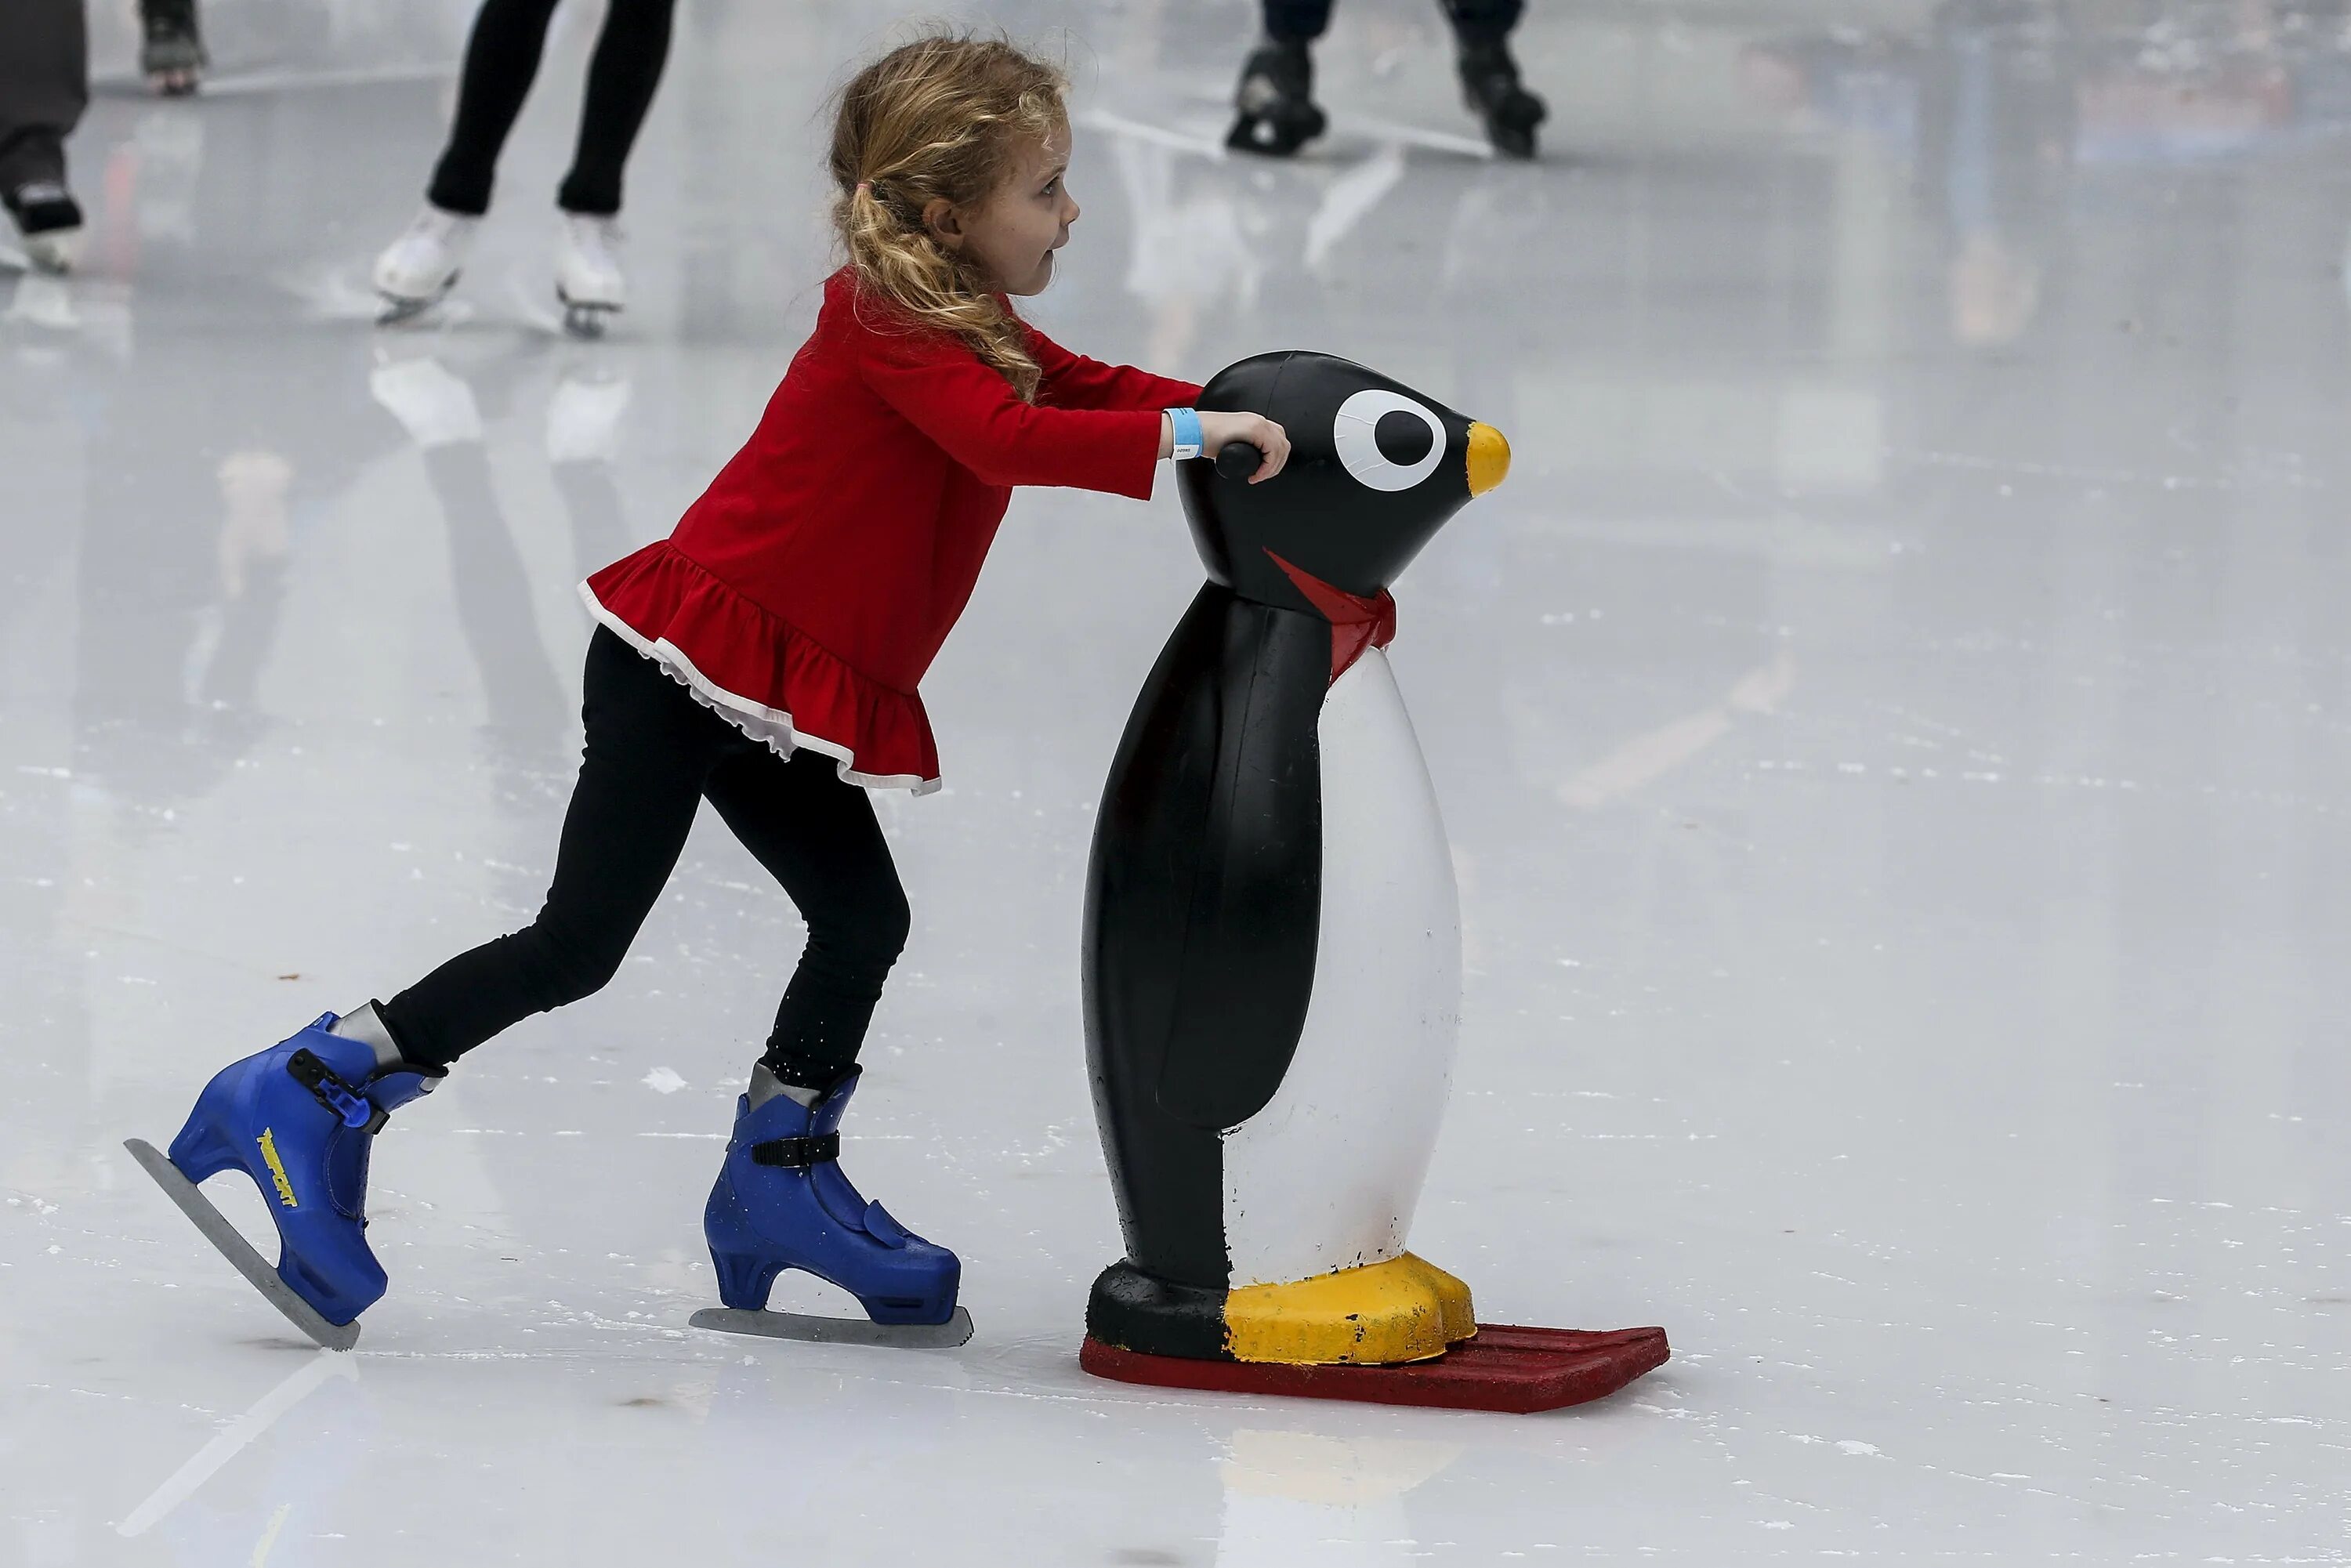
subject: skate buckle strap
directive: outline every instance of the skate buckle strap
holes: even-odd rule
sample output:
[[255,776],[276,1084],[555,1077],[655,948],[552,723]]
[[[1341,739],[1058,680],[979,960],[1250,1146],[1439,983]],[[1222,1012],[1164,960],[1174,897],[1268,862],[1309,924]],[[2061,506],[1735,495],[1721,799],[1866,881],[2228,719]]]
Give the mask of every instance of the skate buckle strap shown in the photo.
[[806,1169],[821,1163],[837,1160],[840,1150],[840,1137],[836,1132],[819,1134],[787,1137],[761,1142],[751,1145],[750,1155],[755,1164],[764,1166],[795,1169]]
[[307,1048],[297,1050],[287,1061],[287,1072],[310,1091],[322,1105],[336,1113],[344,1125],[373,1134],[388,1123],[388,1115],[370,1099],[335,1073],[325,1062]]

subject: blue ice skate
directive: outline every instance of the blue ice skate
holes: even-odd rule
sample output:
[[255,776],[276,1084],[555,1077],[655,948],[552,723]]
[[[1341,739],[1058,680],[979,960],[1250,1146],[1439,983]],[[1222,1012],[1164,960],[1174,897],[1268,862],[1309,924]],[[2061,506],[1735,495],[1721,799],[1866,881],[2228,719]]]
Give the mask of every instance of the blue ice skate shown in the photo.
[[[339,1019],[330,1012],[287,1040],[223,1069],[206,1086],[166,1156],[141,1139],[125,1145],[212,1242],[294,1323],[323,1346],[347,1350],[358,1338],[357,1316],[385,1292],[387,1277],[365,1240],[364,1197],[371,1145],[391,1113],[432,1089],[445,1071],[401,1063],[384,1069],[369,1040],[330,1033]],[[198,1190],[196,1184],[229,1170],[243,1170],[258,1186],[279,1233],[282,1253],[274,1271]]]
[[[838,1166],[839,1124],[860,1075],[853,1070],[812,1108],[779,1092],[752,1110],[747,1096],[738,1097],[736,1128],[705,1210],[705,1230],[725,1308],[702,1310],[690,1320],[696,1327],[795,1339],[921,1348],[947,1348],[967,1343],[972,1332],[968,1314],[956,1303],[961,1267],[955,1254],[904,1229],[877,1203],[865,1200]],[[870,1322],[764,1311],[776,1276],[792,1267],[811,1273],[857,1296]]]

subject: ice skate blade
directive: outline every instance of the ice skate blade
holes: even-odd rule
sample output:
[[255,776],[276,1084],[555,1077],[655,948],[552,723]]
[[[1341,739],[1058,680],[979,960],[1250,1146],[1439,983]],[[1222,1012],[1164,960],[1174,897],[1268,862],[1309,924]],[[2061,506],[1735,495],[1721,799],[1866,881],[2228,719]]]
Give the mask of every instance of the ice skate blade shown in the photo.
[[1498,125],[1489,127],[1489,139],[1496,152],[1506,160],[1532,161],[1538,158],[1539,150],[1534,132],[1531,130]]
[[1531,1415],[1586,1403],[1616,1392],[1670,1359],[1665,1330],[1649,1327],[1600,1333],[1479,1324],[1476,1335],[1434,1360],[1398,1365],[1311,1365],[1177,1358],[1120,1349],[1088,1336],[1081,1349],[1081,1366],[1098,1377],[1165,1387]]
[[422,298],[392,294],[379,287],[377,293],[380,308],[375,323],[380,327],[402,324],[423,315],[450,298],[463,274],[453,273],[445,283],[434,294]]
[[1225,143],[1227,149],[1270,158],[1293,158],[1308,142],[1323,135],[1328,131],[1328,120],[1318,108],[1305,113],[1286,116],[1242,111],[1228,134]]
[[142,1139],[131,1138],[123,1145],[204,1235],[264,1297],[316,1343],[334,1351],[350,1351],[360,1334],[359,1322],[338,1326],[328,1322],[283,1281],[277,1272],[162,1153]]
[[414,319],[434,309],[447,296],[444,295],[419,301],[380,295],[380,307],[376,319],[376,325],[382,327],[400,325]]
[[691,1327],[717,1332],[826,1343],[855,1344],[905,1349],[952,1349],[968,1343],[975,1333],[969,1313],[959,1305],[946,1323],[931,1325],[883,1324],[868,1321],[830,1318],[780,1312],[707,1308],[695,1312],[689,1320]]

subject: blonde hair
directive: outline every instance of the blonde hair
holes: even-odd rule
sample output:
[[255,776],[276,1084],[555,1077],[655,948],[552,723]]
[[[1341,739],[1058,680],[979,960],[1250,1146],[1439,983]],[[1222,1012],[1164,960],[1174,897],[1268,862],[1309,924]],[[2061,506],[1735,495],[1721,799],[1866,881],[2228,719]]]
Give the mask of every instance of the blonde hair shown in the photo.
[[864,291],[895,306],[915,324],[955,334],[1008,381],[1024,401],[1034,401],[1040,374],[1019,324],[977,264],[937,242],[923,218],[924,208],[938,198],[967,210],[985,202],[1011,172],[1024,144],[1049,138],[1067,126],[1064,72],[1003,39],[937,31],[899,46],[859,71],[840,94],[830,158],[835,227]]

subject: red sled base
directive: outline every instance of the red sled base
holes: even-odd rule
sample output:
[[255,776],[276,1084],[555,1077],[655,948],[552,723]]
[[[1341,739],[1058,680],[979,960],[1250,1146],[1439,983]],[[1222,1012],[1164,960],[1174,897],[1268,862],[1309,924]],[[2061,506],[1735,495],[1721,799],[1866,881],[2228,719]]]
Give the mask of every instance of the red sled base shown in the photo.
[[1103,1378],[1157,1386],[1523,1414],[1562,1408],[1604,1397],[1667,1362],[1670,1354],[1666,1332],[1657,1326],[1600,1332],[1480,1324],[1475,1337],[1435,1360],[1401,1365],[1310,1365],[1215,1361],[1156,1355],[1115,1348],[1088,1336],[1079,1358],[1083,1370]]

